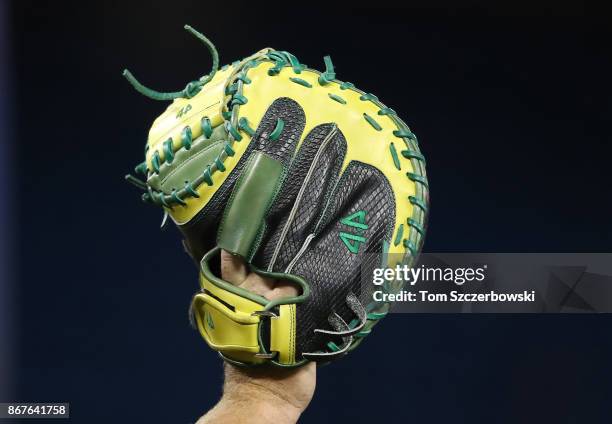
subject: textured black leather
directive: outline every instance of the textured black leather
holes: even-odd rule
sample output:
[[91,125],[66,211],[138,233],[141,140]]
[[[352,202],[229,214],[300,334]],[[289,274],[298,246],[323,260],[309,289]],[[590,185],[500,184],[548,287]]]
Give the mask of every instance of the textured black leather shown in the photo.
[[[257,129],[250,146],[228,178],[205,208],[190,223],[180,227],[194,258],[198,259],[214,245],[220,219],[231,192],[249,157],[255,151],[260,151],[282,163],[285,169],[282,184],[264,219],[252,264],[261,269],[284,273],[292,263],[291,273],[303,277],[310,287],[310,296],[297,306],[297,339],[296,360],[300,360],[303,352],[327,351],[326,343],[333,341],[340,346],[343,341],[327,334],[314,333],[315,329],[334,330],[329,322],[330,314],[336,312],[347,324],[356,316],[346,303],[347,294],[353,292],[363,305],[371,302],[370,284],[365,291],[361,283],[361,272],[369,272],[380,263],[383,241],[390,242],[395,218],[395,201],[390,184],[382,172],[366,164],[353,161],[340,173],[347,151],[347,141],[341,131],[332,123],[321,124],[310,131],[297,151],[296,146],[304,129],[305,117],[301,107],[292,99],[280,98],[271,105]],[[365,214],[367,229],[361,230],[340,221],[359,211]],[[342,232],[357,234],[365,239],[353,253],[340,238]],[[284,120],[285,126],[278,141],[269,140],[269,134],[274,130],[278,117]],[[310,243],[304,248],[305,242],[310,235]]]
[[331,124],[324,124],[314,128],[304,140],[293,162],[280,192],[268,215],[270,224],[269,230],[264,237],[259,255],[255,258],[255,262],[260,268],[268,269],[274,252],[279,244],[281,233],[287,222],[290,212],[294,205],[298,194],[311,167],[313,168],[309,182],[306,184],[301,202],[285,236],[272,271],[284,272],[290,261],[294,258],[307,236],[312,233],[325,205],[326,197],[333,187],[337,179],[346,151],[346,141],[339,131],[319,155],[316,166],[311,165],[324,140],[335,127]]
[[[371,302],[371,291],[363,289],[361,274],[371,275],[372,269],[380,263],[379,255],[382,251],[382,241],[390,241],[395,215],[395,204],[392,190],[385,176],[375,168],[359,162],[351,162],[343,174],[336,188],[331,194],[327,210],[308,249],[297,262],[292,271],[295,274],[303,276],[308,281],[311,291],[310,300],[297,306],[298,341],[297,352],[301,353],[321,350],[329,340],[329,336],[314,333],[315,328],[333,330],[327,319],[331,311],[338,313],[348,323],[355,317],[344,300],[350,291],[356,294],[364,305]],[[367,239],[357,254],[351,253],[339,237],[340,232],[350,230],[340,220],[358,211],[365,211],[368,228],[361,234]],[[337,344],[341,344],[342,340],[334,340]],[[374,289],[371,284],[366,288]]]

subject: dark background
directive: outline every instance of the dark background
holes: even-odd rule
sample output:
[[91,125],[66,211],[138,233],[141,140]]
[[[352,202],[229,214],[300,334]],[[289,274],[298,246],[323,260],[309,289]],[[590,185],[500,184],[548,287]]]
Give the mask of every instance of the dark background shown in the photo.
[[[197,286],[197,272],[181,249],[175,229],[158,230],[162,211],[140,203],[138,191],[123,182],[123,175],[140,161],[149,125],[166,105],[139,96],[120,75],[126,66],[147,85],[160,90],[177,90],[210,68],[209,53],[181,28],[187,22],[214,40],[225,64],[268,46],[293,52],[307,65],[323,70],[323,56],[331,53],[340,80],[352,81],[396,110],[417,134],[427,160],[433,202],[426,251],[551,252],[611,252],[610,148],[612,123],[609,80],[612,73],[609,16],[568,3],[518,5],[510,3],[421,6],[380,10],[309,3],[291,11],[268,3],[252,10],[235,1],[216,7],[206,2],[150,1],[142,4],[115,1],[74,3],[18,1],[10,6],[15,130],[15,180],[17,232],[17,282],[16,401],[70,401],[73,423],[139,422],[191,423],[218,400],[222,379],[221,364],[187,323],[187,305]],[[612,316],[392,316],[388,317],[354,354],[319,371],[317,393],[302,422],[448,422],[579,423],[610,422]]]

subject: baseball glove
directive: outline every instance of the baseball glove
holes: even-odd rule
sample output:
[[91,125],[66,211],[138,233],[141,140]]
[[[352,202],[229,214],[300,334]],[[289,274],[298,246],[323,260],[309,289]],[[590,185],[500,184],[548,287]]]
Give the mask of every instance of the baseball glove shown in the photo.
[[[413,265],[422,246],[428,209],[428,188],[424,160],[414,134],[398,117],[395,111],[380,103],[374,95],[360,91],[350,83],[337,80],[330,56],[324,57],[324,73],[306,67],[292,54],[267,48],[251,56],[218,69],[218,53],[210,41],[187,25],[186,29],[206,44],[213,57],[213,71],[176,93],[162,93],[144,87],[127,70],[123,73],[139,92],[156,100],[173,100],[164,113],[153,122],[145,149],[146,160],[135,168],[144,179],[129,175],[125,178],[144,190],[143,201],[161,206],[182,232],[185,248],[200,266],[200,290],[192,300],[191,313],[203,339],[227,361],[244,365],[270,363],[280,366],[297,366],[309,361],[330,361],[354,349],[389,310],[388,303],[373,300],[372,270],[378,266]],[[220,279],[219,263],[221,249],[244,259],[253,273],[296,284],[300,295],[271,301]],[[388,281],[381,288],[389,293],[399,289],[398,282]]]

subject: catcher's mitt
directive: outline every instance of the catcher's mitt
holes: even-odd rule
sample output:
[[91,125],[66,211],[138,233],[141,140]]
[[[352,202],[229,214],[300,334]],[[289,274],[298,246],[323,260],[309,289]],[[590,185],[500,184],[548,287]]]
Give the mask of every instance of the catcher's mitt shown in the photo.
[[[144,201],[162,206],[184,235],[185,248],[200,265],[201,290],[193,297],[191,311],[202,337],[228,361],[239,364],[271,363],[282,366],[295,366],[310,360],[330,361],[353,349],[388,310],[389,304],[373,301],[371,278],[363,285],[361,275],[370,276],[374,267],[401,263],[413,264],[423,243],[428,205],[428,188],[424,161],[415,136],[393,110],[380,103],[376,97],[336,79],[331,59],[325,56],[325,73],[309,69],[288,52],[266,49],[218,70],[218,55],[213,45],[202,35],[185,26],[208,46],[213,56],[213,72],[175,93],[160,93],[144,87],[128,72],[124,73],[137,90],[153,99],[174,101],[152,126],[145,149],[146,160],[135,169],[146,178],[146,183],[130,175],[126,178],[145,190]],[[300,289],[299,296],[271,301],[224,281],[219,276],[218,264],[221,248],[244,259],[254,273],[295,283]],[[385,283],[383,290],[398,290],[396,282]]]

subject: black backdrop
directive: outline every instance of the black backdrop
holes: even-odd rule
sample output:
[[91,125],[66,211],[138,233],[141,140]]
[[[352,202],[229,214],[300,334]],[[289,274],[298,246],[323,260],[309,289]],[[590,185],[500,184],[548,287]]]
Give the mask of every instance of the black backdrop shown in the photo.
[[[158,230],[162,213],[139,202],[139,192],[123,182],[123,175],[139,162],[149,125],[165,106],[138,95],[120,75],[127,66],[148,86],[171,91],[210,69],[208,52],[181,28],[187,22],[213,39],[225,64],[267,46],[290,51],[310,66],[323,69],[322,56],[331,53],[340,79],[353,82],[398,111],[416,133],[427,158],[433,202],[426,251],[580,252],[611,251],[610,148],[610,27],[605,16],[569,4],[424,7],[389,10],[338,8],[315,2],[290,11],[271,4],[250,11],[235,1],[215,6],[202,2],[151,1],[140,4],[115,1],[70,3],[18,1],[11,6],[15,106],[18,251],[17,399],[25,401],[71,401],[73,422],[191,422],[218,399],[222,378],[220,362],[187,324],[187,304],[197,286],[196,271],[181,250],[175,229]],[[612,343],[609,316],[405,316],[391,315],[352,356],[320,370],[317,392],[303,422],[366,422],[377,418],[384,422],[609,422]]]

